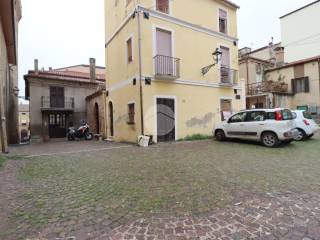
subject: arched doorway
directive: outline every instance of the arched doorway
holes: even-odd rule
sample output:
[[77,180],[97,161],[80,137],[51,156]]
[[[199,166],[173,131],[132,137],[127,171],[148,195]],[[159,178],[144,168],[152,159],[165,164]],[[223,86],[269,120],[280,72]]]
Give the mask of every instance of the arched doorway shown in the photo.
[[114,127],[113,112],[113,104],[110,100],[109,105],[109,120],[110,132],[110,136],[114,136]]
[[95,121],[96,133],[99,134],[100,134],[100,125],[99,112],[99,108],[98,103],[95,103],[94,111]]

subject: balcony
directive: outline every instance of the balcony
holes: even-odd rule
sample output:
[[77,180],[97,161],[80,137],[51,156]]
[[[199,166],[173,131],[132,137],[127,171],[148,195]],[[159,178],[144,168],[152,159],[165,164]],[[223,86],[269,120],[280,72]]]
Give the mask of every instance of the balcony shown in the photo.
[[231,86],[236,85],[238,82],[238,71],[233,69],[231,69],[228,67],[221,66],[220,69],[220,85]]
[[157,55],[154,57],[155,71],[155,77],[161,79],[172,79],[172,80],[176,79],[180,77],[180,59],[162,55]]
[[285,93],[289,94],[288,89],[288,84],[285,83],[280,81],[275,82],[277,81],[267,80],[269,81],[264,81],[247,85],[247,95],[251,96],[256,95],[267,93]]
[[41,99],[41,110],[66,110],[64,111],[70,110],[68,111],[73,111],[75,106],[73,97],[59,98],[51,98],[47,96],[42,96]]

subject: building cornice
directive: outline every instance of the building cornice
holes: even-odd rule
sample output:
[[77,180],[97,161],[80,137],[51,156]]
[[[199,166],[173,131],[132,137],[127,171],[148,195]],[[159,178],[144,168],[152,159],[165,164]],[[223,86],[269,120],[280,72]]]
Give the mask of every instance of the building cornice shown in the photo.
[[111,36],[107,41],[106,44],[106,48],[114,38],[129,21],[132,17],[135,11],[142,11],[149,14],[149,16],[178,25],[196,31],[220,38],[220,39],[232,42],[237,42],[238,38],[227,35],[208,28],[195,24],[189,22],[172,16],[164,13],[146,8],[141,6],[142,5],[137,5],[136,9],[129,14],[125,19],[120,26]]

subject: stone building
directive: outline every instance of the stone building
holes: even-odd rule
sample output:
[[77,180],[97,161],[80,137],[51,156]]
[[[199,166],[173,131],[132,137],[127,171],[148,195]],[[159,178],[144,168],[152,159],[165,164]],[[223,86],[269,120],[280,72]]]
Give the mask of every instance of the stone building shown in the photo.
[[24,104],[20,103],[19,106],[19,131],[20,143],[25,143],[29,141],[30,133],[30,119],[29,104]]
[[87,120],[86,105],[86,97],[96,92],[105,87],[105,80],[104,67],[95,67],[95,59],[90,59],[90,65],[81,65],[57,69],[41,70],[38,69],[38,61],[35,59],[35,69],[24,76],[26,84],[26,97],[30,102],[30,120],[31,140],[41,140],[46,141],[52,138],[62,138],[66,137],[68,127],[73,126],[78,126],[81,120]]
[[21,18],[21,4],[20,0],[1,0],[0,3],[0,151],[4,152],[8,152],[8,143],[19,143],[18,124],[18,87],[17,56],[18,48],[17,50],[18,36],[18,23]]

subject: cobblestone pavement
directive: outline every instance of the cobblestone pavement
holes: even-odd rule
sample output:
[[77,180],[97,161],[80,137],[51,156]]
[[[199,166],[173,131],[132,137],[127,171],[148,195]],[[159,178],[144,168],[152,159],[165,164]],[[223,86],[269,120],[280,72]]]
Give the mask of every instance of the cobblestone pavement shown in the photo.
[[44,143],[43,142],[39,143],[34,143],[23,145],[11,145],[9,148],[9,156],[13,156],[20,155],[29,156],[46,155],[64,153],[92,151],[97,151],[106,149],[110,148],[125,147],[128,145],[124,144],[116,143],[101,141],[88,141],[82,140],[72,141],[68,141],[65,139],[54,139]]
[[[314,194],[306,194],[298,195],[291,193],[282,194],[254,195],[251,193],[243,193],[239,197],[240,202],[236,203],[229,208],[217,210],[206,216],[200,217],[189,215],[181,217],[155,217],[148,219],[139,219],[127,225],[121,226],[113,230],[109,239],[135,239],[139,240],[148,239],[166,239],[170,240],[181,239],[209,239],[234,240],[247,239],[274,240],[278,239],[285,240],[316,240],[320,239],[320,195]],[[101,239],[108,238],[105,234]]]
[[[20,155],[25,155],[68,152],[74,148],[94,151],[77,154],[63,154],[8,160],[0,171],[0,239],[7,240],[29,239],[42,240],[143,239],[173,240],[178,239],[225,239],[235,240],[239,239],[314,240],[320,239],[320,162],[318,158],[320,141],[317,137],[314,141],[293,144],[282,148],[270,150],[256,145],[233,142],[219,143],[208,141],[185,143],[156,145],[146,149],[123,145],[92,142],[65,143],[61,142],[53,143],[37,148],[31,145],[22,148],[24,152],[16,151]],[[14,152],[9,159],[16,159]]]

